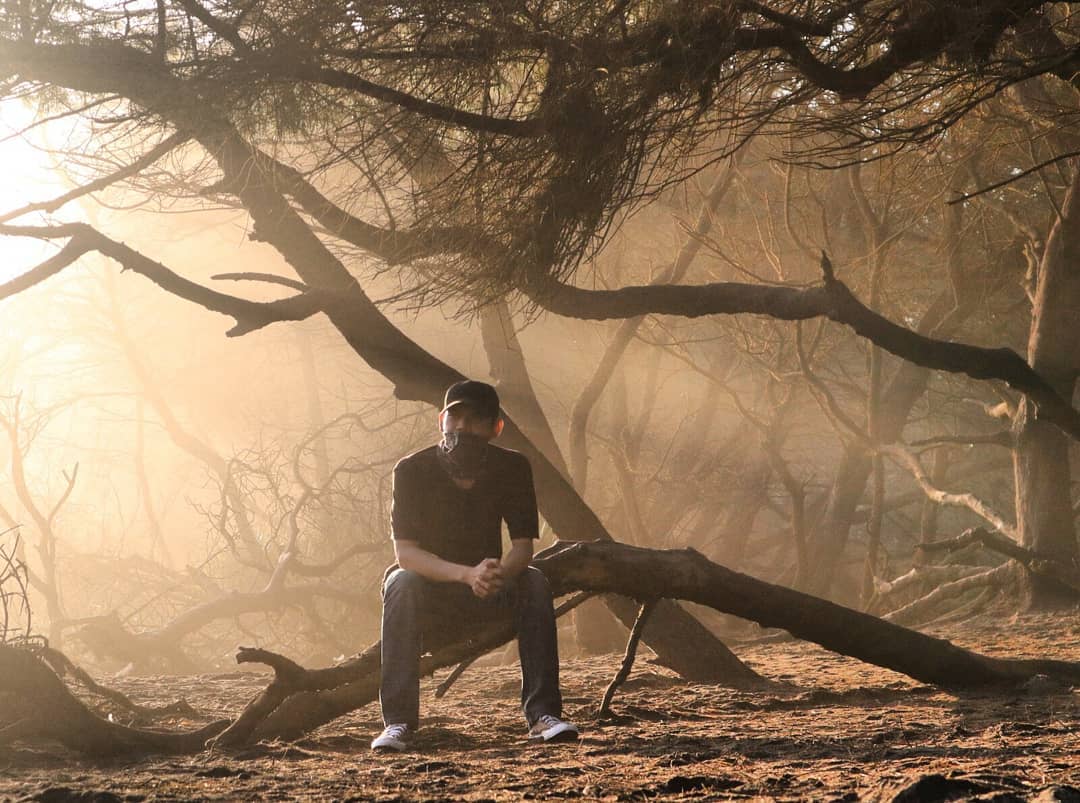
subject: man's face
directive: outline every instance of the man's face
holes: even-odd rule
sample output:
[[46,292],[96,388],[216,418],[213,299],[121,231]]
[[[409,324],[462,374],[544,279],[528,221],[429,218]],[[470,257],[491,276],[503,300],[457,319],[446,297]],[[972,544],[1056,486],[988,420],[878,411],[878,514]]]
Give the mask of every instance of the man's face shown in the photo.
[[474,435],[489,440],[497,436],[501,428],[501,419],[493,419],[479,414],[467,404],[458,404],[448,410],[440,416],[440,427],[442,432],[462,432]]

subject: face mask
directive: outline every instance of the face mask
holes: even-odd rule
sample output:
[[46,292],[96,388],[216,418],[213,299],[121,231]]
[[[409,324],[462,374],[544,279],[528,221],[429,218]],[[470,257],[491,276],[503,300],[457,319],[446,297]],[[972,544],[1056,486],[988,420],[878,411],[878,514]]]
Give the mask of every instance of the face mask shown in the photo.
[[452,478],[464,480],[475,480],[481,473],[486,463],[488,442],[486,438],[466,432],[445,432],[437,450],[440,463]]

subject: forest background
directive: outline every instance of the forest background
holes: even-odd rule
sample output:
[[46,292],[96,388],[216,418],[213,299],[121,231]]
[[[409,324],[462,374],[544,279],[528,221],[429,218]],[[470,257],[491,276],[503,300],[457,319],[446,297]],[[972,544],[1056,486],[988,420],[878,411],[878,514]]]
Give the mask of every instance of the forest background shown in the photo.
[[[183,671],[230,665],[239,640],[323,666],[376,640],[379,578],[391,555],[387,534],[390,470],[399,457],[435,439],[434,408],[447,384],[463,375],[496,381],[512,423],[505,442],[533,460],[546,536],[696,550],[720,565],[911,624],[997,605],[1016,611],[1075,602],[1077,382],[1080,302],[1076,3],[415,3],[179,3],[10,3],[0,15],[5,164],[2,392],[4,552],[27,567],[33,625],[54,644],[102,668]],[[574,641],[583,651],[609,649],[623,638],[596,599],[576,610]],[[692,625],[671,609],[644,639],[686,676],[717,674],[663,639]],[[742,624],[697,610],[714,634],[744,633]],[[966,548],[944,554],[931,545],[964,533]],[[12,609],[6,638],[20,635],[26,611]]]

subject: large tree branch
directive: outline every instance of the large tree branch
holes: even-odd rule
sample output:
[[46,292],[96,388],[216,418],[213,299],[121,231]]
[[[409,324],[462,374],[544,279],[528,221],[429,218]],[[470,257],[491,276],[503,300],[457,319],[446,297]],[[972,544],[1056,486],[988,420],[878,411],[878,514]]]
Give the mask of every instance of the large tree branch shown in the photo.
[[719,314],[759,314],[778,319],[795,321],[822,317],[847,326],[866,339],[897,356],[922,367],[967,375],[976,379],[997,379],[1028,395],[1038,405],[1040,417],[1052,422],[1075,439],[1080,440],[1080,414],[1012,349],[982,347],[936,339],[898,325],[861,303],[844,283],[833,277],[831,263],[823,256],[825,280],[821,285],[803,288],[726,282],[694,286],[629,286],[614,290],[590,290],[551,281],[541,291],[530,289],[530,298],[546,310],[565,316],[591,320],[634,317],[649,313],[696,317]]
[[274,177],[275,184],[300,205],[301,209],[334,236],[362,249],[391,265],[430,256],[457,253],[477,254],[491,250],[480,233],[467,227],[445,227],[430,229],[389,229],[368,222],[347,211],[323,194],[298,170],[259,150],[258,155],[261,167]]
[[22,275],[0,286],[0,299],[13,295],[54,275],[89,251],[96,251],[120,264],[122,268],[141,274],[169,293],[202,306],[206,309],[232,317],[237,323],[226,333],[230,336],[244,335],[275,322],[303,320],[321,311],[327,299],[327,293],[312,289],[291,297],[268,302],[257,302],[221,293],[189,280],[124,244],[107,237],[88,225],[80,222],[53,226],[18,226],[0,225],[0,235],[31,237],[46,240],[67,238],[68,242],[58,254]]
[[431,101],[391,87],[378,84],[347,71],[294,61],[272,54],[268,57],[258,57],[250,66],[258,72],[275,79],[288,81],[299,80],[350,91],[397,107],[425,118],[476,132],[519,138],[534,138],[544,133],[545,121],[539,117],[516,119],[486,115]]

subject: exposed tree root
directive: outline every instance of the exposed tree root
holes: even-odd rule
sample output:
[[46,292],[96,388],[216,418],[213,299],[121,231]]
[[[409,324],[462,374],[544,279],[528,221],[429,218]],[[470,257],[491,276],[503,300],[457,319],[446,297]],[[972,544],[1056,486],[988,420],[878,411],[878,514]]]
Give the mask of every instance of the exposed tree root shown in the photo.
[[940,566],[934,565],[918,566],[891,581],[883,581],[875,578],[875,594],[877,599],[885,598],[913,588],[935,587],[947,582],[952,582],[985,571],[986,567],[953,564]]
[[876,578],[874,582],[875,590],[866,607],[867,612],[886,618],[892,613],[914,602],[943,585],[987,572],[988,566],[956,565],[932,565],[917,566],[892,581],[883,581]]
[[0,693],[14,697],[27,715],[11,722],[0,723],[0,744],[29,739],[54,740],[82,753],[101,757],[153,753],[191,753],[202,749],[207,739],[219,733],[228,723],[224,721],[215,722],[191,732],[164,732],[132,728],[108,721],[95,714],[71,693],[56,673],[38,656],[28,650],[0,644]]
[[987,607],[993,601],[999,598],[1000,592],[995,586],[991,585],[983,589],[972,598],[945,613],[931,620],[926,624],[932,624],[936,626],[969,619],[975,616]]
[[194,716],[198,713],[183,699],[163,706],[144,706],[133,701],[121,692],[98,684],[85,670],[75,664],[63,653],[50,647],[46,646],[38,648],[37,652],[61,678],[70,676],[82,685],[91,693],[107,700],[125,709],[140,719],[151,720],[164,715]]

